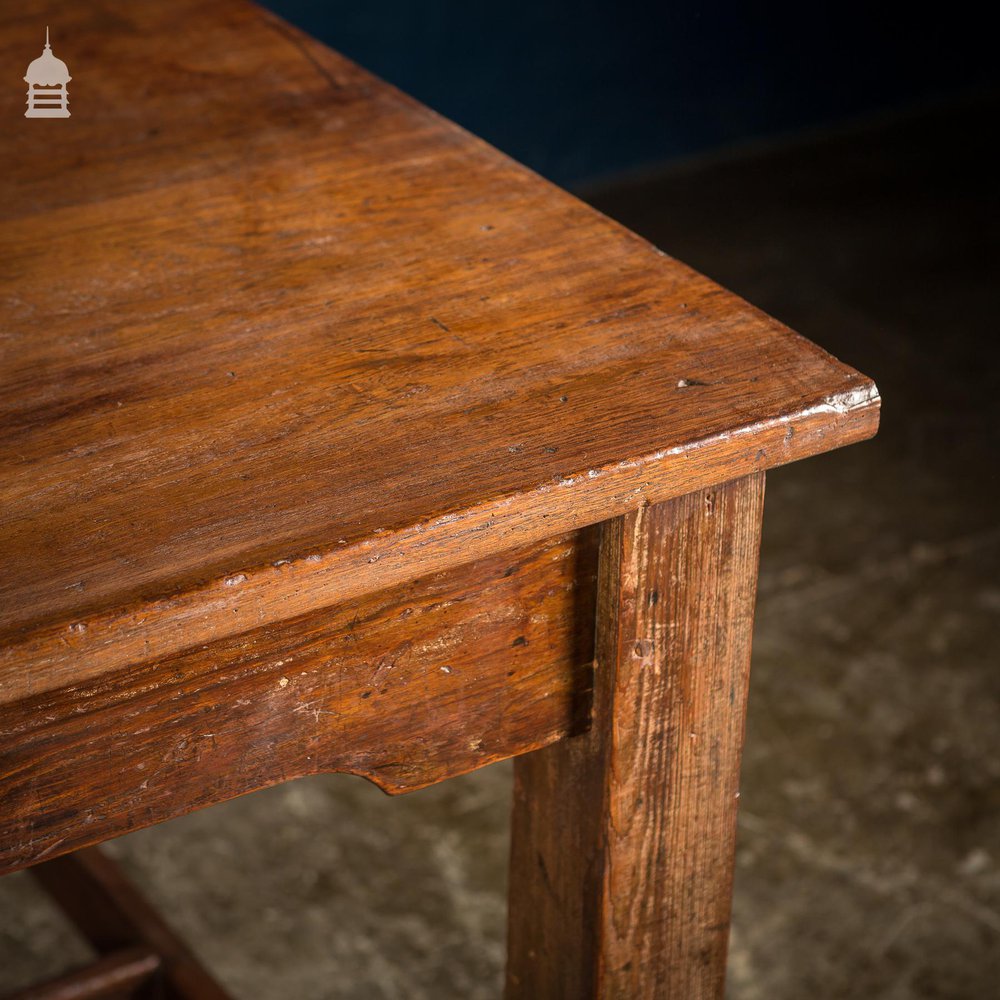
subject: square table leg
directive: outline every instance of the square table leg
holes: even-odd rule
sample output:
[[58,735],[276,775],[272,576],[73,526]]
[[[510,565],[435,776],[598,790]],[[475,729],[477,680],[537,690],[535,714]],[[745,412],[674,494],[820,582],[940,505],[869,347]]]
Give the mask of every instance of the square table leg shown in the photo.
[[508,998],[677,998],[722,998],[730,918],[740,760],[743,739],[764,484],[761,473],[638,510],[602,525],[593,711],[589,732],[516,759],[515,773],[507,991]]

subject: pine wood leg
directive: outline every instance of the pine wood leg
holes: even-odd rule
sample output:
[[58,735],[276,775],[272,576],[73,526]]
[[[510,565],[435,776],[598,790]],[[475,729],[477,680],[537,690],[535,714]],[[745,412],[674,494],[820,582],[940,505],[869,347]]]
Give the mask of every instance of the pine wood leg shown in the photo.
[[665,998],[687,1000],[722,998],[730,916],[739,772],[743,735],[764,483],[759,474],[643,509],[602,526],[594,697],[590,732],[517,759],[515,774],[507,994],[509,998]]

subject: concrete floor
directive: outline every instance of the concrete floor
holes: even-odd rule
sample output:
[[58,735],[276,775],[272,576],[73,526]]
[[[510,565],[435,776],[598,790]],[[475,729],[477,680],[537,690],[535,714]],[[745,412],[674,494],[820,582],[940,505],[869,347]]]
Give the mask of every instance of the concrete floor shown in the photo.
[[[886,403],[878,440],[775,472],[769,480],[743,792],[729,992],[732,1000],[996,997],[1000,978],[1000,477],[1000,348],[996,327],[997,241],[996,180],[985,148],[1000,102],[985,99],[787,145],[698,163],[588,194],[604,209],[877,379]],[[108,846],[237,996],[249,1000],[497,998],[502,974],[510,767],[500,765],[426,791],[391,800],[358,778],[328,776],[294,782],[124,838]],[[0,989],[8,989],[85,959],[87,952],[21,873],[0,881]]]

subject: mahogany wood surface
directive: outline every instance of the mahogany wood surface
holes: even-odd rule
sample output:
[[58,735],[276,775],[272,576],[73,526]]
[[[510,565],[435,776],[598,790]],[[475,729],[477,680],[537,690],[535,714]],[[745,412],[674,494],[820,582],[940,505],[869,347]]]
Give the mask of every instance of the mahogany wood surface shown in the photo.
[[736,814],[763,497],[762,473],[634,512],[605,524],[601,544],[593,714],[590,732],[516,760],[510,895],[508,998],[708,1000],[722,998],[730,915]]
[[335,770],[362,774],[392,793],[416,788],[543,745],[585,727],[589,710],[597,556],[595,531],[585,529],[301,617],[275,628],[261,627],[233,638],[22,701],[0,712],[0,872],[56,856],[249,791],[306,774]]
[[[721,987],[763,470],[871,436],[880,406],[874,383],[715,284],[276,18],[243,0],[108,3],[81,0],[52,16],[54,51],[70,65],[70,119],[23,121],[18,88],[0,88],[0,220],[0,872],[31,864],[274,782],[325,770],[352,771],[401,792],[519,753],[513,856],[510,995],[716,997]],[[16,66],[37,56],[48,9],[0,0],[0,60]],[[595,530],[604,521],[597,600]]]
[[[0,704],[50,692],[313,612],[430,573],[869,436],[877,425],[878,397],[872,382],[616,224],[259,8],[238,0],[106,4],[86,1],[59,7],[51,41],[72,72],[69,120],[23,120],[18,87],[0,88],[0,327]],[[14,67],[37,56],[45,23],[41,9],[6,0],[0,5],[0,60]]]

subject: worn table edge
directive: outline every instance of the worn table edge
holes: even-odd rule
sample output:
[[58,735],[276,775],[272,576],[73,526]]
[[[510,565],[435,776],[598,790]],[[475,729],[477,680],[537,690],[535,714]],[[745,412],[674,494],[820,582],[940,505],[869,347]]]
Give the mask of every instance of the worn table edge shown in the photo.
[[[845,390],[823,397],[808,406],[684,444],[655,449],[643,457],[578,471],[558,481],[497,496],[407,527],[368,536],[344,547],[336,543],[300,558],[261,565],[236,565],[207,583],[154,598],[144,598],[93,613],[8,633],[0,639],[0,705],[94,678],[137,663],[151,662],[183,650],[210,643],[265,625],[272,625],[425,575],[440,572],[496,552],[601,521],[648,503],[661,501],[870,438],[877,432],[881,400],[874,381],[856,374]],[[544,502],[545,494],[563,492],[558,505]]]

